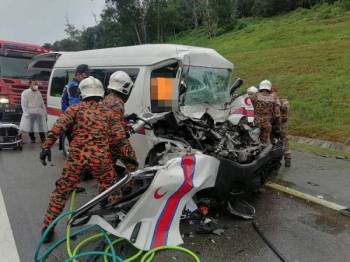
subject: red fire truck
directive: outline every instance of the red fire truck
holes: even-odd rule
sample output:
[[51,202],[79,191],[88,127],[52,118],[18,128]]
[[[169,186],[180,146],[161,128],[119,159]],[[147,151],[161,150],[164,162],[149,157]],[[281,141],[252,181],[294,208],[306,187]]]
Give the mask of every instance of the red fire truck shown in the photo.
[[29,87],[29,80],[36,80],[46,103],[46,97],[48,82],[50,75],[50,71],[46,70],[28,70],[28,66],[31,62],[31,58],[39,54],[51,52],[51,50],[35,45],[9,41],[0,40],[0,122],[17,122],[21,114],[21,95],[22,91]]

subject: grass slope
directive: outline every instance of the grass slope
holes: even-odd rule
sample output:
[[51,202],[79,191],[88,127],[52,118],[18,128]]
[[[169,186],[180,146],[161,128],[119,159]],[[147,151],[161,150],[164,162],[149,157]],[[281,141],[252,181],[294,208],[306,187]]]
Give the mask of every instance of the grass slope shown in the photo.
[[350,13],[337,6],[322,5],[310,10],[299,9],[286,15],[272,18],[242,20],[247,26],[240,30],[229,32],[212,39],[208,39],[203,31],[182,33],[170,42],[213,48],[235,64],[234,75],[244,79],[246,88],[259,82],[264,79],[270,79],[274,85],[278,87],[280,95],[288,98],[291,104],[290,129],[291,134],[350,143]]

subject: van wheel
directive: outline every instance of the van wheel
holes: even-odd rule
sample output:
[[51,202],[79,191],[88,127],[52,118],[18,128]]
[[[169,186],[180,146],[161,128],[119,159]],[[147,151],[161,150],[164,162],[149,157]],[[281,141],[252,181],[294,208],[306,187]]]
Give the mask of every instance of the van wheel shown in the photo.
[[62,148],[63,154],[65,158],[68,158],[69,154],[69,142],[68,138],[64,135],[62,135]]

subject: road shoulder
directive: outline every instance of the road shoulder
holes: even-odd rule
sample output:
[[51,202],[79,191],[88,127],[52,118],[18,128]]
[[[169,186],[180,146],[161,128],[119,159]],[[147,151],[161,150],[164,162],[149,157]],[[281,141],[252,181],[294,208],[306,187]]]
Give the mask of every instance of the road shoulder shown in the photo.
[[0,188],[0,233],[1,231],[0,238],[0,247],[1,261],[6,262],[15,262],[20,261],[17,249],[9,219],[6,208],[2,193]]

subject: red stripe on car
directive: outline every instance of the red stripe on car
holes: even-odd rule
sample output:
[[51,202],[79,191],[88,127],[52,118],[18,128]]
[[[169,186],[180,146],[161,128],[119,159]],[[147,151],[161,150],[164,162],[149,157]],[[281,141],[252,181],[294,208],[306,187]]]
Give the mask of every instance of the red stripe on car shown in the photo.
[[154,248],[166,245],[168,237],[168,233],[173,220],[177,210],[179,204],[182,198],[189,192],[190,192],[193,187],[193,179],[195,167],[195,155],[187,155],[182,158],[181,167],[182,165],[184,176],[184,181],[180,188],[174,193],[169,197],[161,214],[157,222],[153,236],[151,248]]

